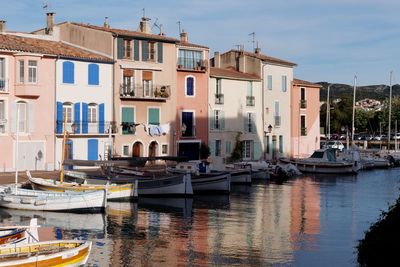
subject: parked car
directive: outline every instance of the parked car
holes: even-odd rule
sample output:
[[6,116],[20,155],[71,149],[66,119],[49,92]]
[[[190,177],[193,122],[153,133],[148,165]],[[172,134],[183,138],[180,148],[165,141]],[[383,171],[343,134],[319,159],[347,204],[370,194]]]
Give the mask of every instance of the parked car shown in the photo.
[[376,136],[375,135],[374,140],[380,141],[387,140],[387,135],[383,134],[381,135]]
[[343,151],[344,147],[343,143],[340,141],[330,141],[327,143],[327,147],[330,148],[336,149],[340,151]]
[[395,140],[400,140],[400,133],[395,133],[397,134],[394,134],[391,138]]

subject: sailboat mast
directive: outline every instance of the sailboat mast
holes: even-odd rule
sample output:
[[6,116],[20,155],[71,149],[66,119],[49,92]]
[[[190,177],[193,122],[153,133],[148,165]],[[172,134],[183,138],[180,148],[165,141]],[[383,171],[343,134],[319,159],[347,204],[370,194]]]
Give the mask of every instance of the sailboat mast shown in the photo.
[[64,165],[66,144],[67,131],[66,128],[66,120],[67,116],[65,115],[63,123],[63,134],[62,151],[62,161],[60,175],[60,183],[63,183],[64,177]]
[[326,106],[327,104],[326,121],[326,136],[329,140],[330,138],[330,90],[331,84],[328,85],[327,94],[327,101]]
[[15,161],[15,192],[16,196],[18,194],[17,190],[18,178],[18,164],[19,146],[19,119],[20,115],[19,110],[19,105],[20,104],[16,103],[16,115],[17,113],[16,122],[16,144]]
[[393,71],[391,71],[390,74],[390,84],[389,101],[389,107],[388,130],[388,150],[390,150],[390,145],[391,129],[391,116],[392,100],[392,75]]
[[353,97],[353,105],[352,122],[352,136],[351,138],[352,142],[352,146],[354,142],[355,125],[354,127],[355,115],[355,107],[356,91],[357,81],[357,77],[355,74],[354,78],[354,82]]

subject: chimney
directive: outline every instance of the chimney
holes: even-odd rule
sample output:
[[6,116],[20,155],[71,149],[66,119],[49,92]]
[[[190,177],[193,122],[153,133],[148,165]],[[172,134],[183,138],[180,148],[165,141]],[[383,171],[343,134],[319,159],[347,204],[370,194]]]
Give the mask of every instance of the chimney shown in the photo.
[[260,54],[261,52],[261,48],[257,47],[256,46],[255,51],[256,54]]
[[188,34],[183,30],[180,34],[180,38],[181,42],[186,43],[188,42]]
[[245,73],[245,58],[244,51],[241,51],[239,54],[239,58],[238,71],[241,72]]
[[220,56],[219,52],[215,51],[214,54],[214,67],[219,68],[220,68]]
[[142,21],[141,19],[139,26],[139,31],[143,33],[151,34],[150,20],[150,18],[144,17],[142,17]]
[[4,20],[0,20],[0,33],[4,33],[6,30],[6,21]]
[[106,28],[110,28],[109,22],[108,21],[108,17],[105,17],[104,24],[102,25]]
[[54,24],[54,17],[55,13],[53,12],[48,12],[47,15],[47,23],[45,31],[47,35],[48,33],[50,36],[53,32]]

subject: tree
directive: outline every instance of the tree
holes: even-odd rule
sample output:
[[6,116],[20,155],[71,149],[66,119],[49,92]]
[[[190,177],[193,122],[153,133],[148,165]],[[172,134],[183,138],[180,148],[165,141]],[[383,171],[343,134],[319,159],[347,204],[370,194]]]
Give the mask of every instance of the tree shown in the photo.
[[234,161],[240,160],[242,158],[243,144],[240,139],[241,139],[241,133],[239,133],[236,135],[235,142],[235,146],[231,154],[231,160]]
[[202,159],[206,159],[210,156],[211,152],[210,154],[210,149],[207,144],[206,145],[203,141],[200,146],[200,158]]
[[370,125],[370,121],[373,120],[375,111],[370,111],[359,108],[357,108],[355,112],[355,127],[357,130],[357,132],[363,132],[368,131]]

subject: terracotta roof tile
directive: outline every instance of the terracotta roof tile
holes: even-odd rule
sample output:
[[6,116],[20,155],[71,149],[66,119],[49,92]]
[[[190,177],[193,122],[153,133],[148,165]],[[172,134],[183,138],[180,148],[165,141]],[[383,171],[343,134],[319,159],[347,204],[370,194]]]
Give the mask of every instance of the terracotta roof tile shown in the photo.
[[[297,66],[297,64],[284,60],[269,56],[260,53],[256,53],[244,51],[244,54],[247,56],[254,57],[259,59],[263,61],[275,64],[283,65],[292,67]],[[237,50],[232,50],[229,52],[235,52],[239,53],[241,51]]]
[[323,86],[315,83],[314,83],[303,80],[298,79],[294,78],[293,80],[293,84],[296,85],[301,85],[315,87],[321,87]]
[[259,81],[261,80],[259,76],[257,75],[240,72],[232,68],[228,68],[224,69],[225,68],[219,68],[211,67],[210,70],[210,76],[225,78],[239,79],[242,80],[250,80]]
[[177,43],[177,45],[182,46],[190,47],[199,48],[210,49],[206,46],[200,45],[187,42],[183,42],[181,41]]
[[62,57],[91,60],[94,61],[108,62],[112,63],[114,61],[107,57],[78,48],[67,44],[62,42],[45,40],[41,39],[34,38],[30,38],[7,34],[0,34],[0,49],[4,50],[26,52],[59,56]]
[[175,43],[180,41],[177,39],[173,38],[155,34],[149,34],[141,32],[122,29],[111,28],[93,25],[81,23],[71,22],[71,24],[79,26],[97,30],[108,32],[123,36],[126,36],[139,38],[156,40]]

